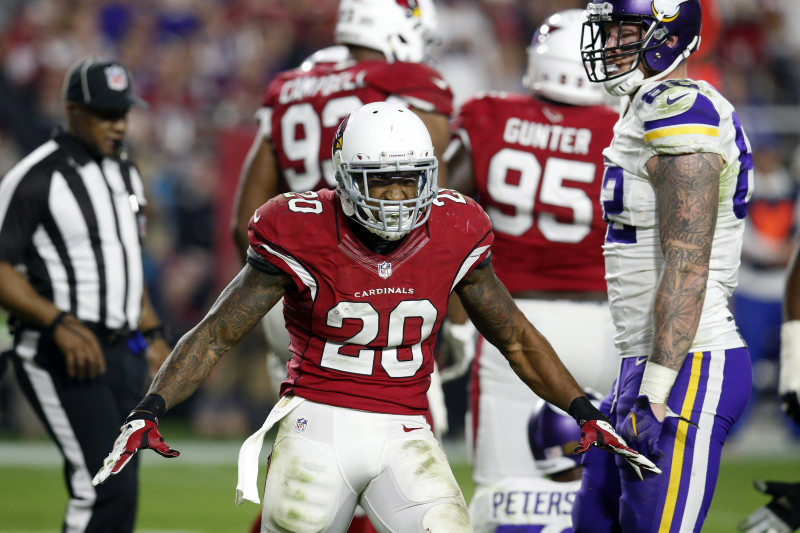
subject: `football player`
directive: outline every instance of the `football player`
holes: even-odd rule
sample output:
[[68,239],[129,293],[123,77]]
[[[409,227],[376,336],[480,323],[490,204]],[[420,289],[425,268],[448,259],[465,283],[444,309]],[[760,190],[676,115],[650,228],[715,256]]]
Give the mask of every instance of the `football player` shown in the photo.
[[496,344],[519,375],[539,396],[569,412],[582,427],[580,452],[599,445],[626,458],[635,468],[654,469],[653,464],[620,441],[601,412],[594,407],[548,343],[525,318],[493,272],[489,258],[493,239],[489,218],[476,203],[453,190],[436,190],[438,164],[429,132],[420,118],[403,105],[378,101],[359,108],[341,123],[332,148],[338,188],[279,195],[258,208],[251,219],[248,263],[223,292],[206,317],[179,341],[153,382],[148,394],[130,415],[104,465],[92,481],[99,484],[122,468],[139,449],[150,448],[167,457],[177,456],[158,432],[157,422],[166,410],[186,399],[208,377],[219,358],[246,335],[279,299],[284,298],[292,355],[279,400],[260,430],[247,440],[240,451],[237,501],[260,501],[257,485],[259,455],[264,435],[277,423],[279,427],[268,464],[261,531],[345,531],[359,503],[378,531],[471,532],[468,510],[448,463],[425,418],[433,347],[451,292],[457,293],[472,321],[488,341]]
[[752,186],[752,154],[746,134],[732,105],[707,82],[687,78],[686,60],[699,46],[702,15],[699,0],[598,0],[588,6],[581,48],[588,76],[612,94],[625,97],[624,111],[615,127],[613,143],[603,152],[605,167],[602,202],[608,227],[603,247],[611,312],[617,332],[615,342],[622,359],[615,389],[609,397],[611,422],[636,449],[651,458],[665,474],[659,477],[644,473],[644,482],[597,454],[585,457],[582,484],[573,512],[575,531],[688,532],[701,530],[717,481],[722,446],[749,398],[752,382],[750,357],[727,303],[736,284],[746,213]]
[[[530,94],[488,93],[466,101],[455,116],[453,140],[447,153],[451,187],[469,196],[476,195],[492,221],[494,234],[493,263],[496,272],[513,296],[517,305],[549,341],[578,382],[606,394],[616,374],[619,361],[613,342],[614,331],[607,301],[602,250],[605,228],[599,203],[603,171],[601,151],[610,143],[617,112],[605,104],[612,101],[600,87],[588,82],[577,47],[585,17],[582,10],[568,10],[551,15],[535,33],[528,51],[528,69],[523,81]],[[513,377],[513,372],[496,346],[481,340],[474,364],[471,391],[471,446],[473,478],[479,486],[511,477],[538,475],[520,421],[528,419],[538,399],[530,389]],[[449,335],[455,328],[444,329]]]
[[[233,235],[244,263],[248,246],[248,221],[257,207],[277,194],[288,192],[300,192],[335,186],[333,164],[328,150],[339,122],[353,110],[365,103],[389,100],[410,108],[424,121],[432,137],[437,154],[443,153],[448,141],[448,119],[452,112],[452,92],[440,74],[424,63],[438,38],[436,12],[432,0],[407,1],[385,0],[341,0],[335,27],[335,46],[322,49],[311,56],[298,68],[281,73],[266,87],[262,107],[257,114],[260,126],[241,173],[234,210]],[[286,375],[285,365],[290,356],[288,349],[289,340],[284,323],[283,306],[280,302],[270,312],[262,324],[270,349],[266,360],[275,392]],[[437,383],[431,389],[432,416],[437,433],[447,432],[447,416],[441,386]]]
[[[784,322],[781,328],[779,391],[782,410],[800,428],[800,246],[797,246],[789,266],[787,280],[784,288],[783,301]],[[768,503],[754,511],[738,525],[738,529],[747,533],[789,533],[800,528],[800,482],[790,483],[771,481],[755,481],[754,485],[757,490],[773,497]]]
[[[580,431],[569,414],[540,399],[527,423],[527,435],[532,456],[538,471],[546,478],[538,475],[533,477],[515,476],[477,489],[470,503],[470,513],[475,533],[500,533],[514,531],[535,531],[561,533],[572,533],[571,512],[580,483],[582,468],[579,464],[578,456],[571,454],[580,440]],[[599,406],[600,396],[587,389],[586,394],[594,404]]]
[[[280,74],[266,87],[261,108],[257,113],[260,126],[240,175],[233,221],[234,238],[244,263],[248,246],[248,221],[257,207],[277,194],[288,192],[301,192],[336,186],[329,149],[339,122],[357,107],[370,102],[390,100],[410,108],[424,121],[431,135],[437,155],[443,153],[448,141],[448,119],[452,112],[452,92],[442,76],[424,62],[438,40],[436,11],[432,0],[407,1],[389,0],[340,0],[334,35],[335,45],[316,52],[297,68]],[[266,361],[273,391],[277,392],[286,376],[286,364],[291,357],[282,301],[277,303],[261,323],[268,346]],[[438,371],[434,371],[428,395],[433,427],[437,437],[447,432],[447,411]],[[373,531],[364,523],[364,532]],[[356,522],[363,520],[359,511]]]

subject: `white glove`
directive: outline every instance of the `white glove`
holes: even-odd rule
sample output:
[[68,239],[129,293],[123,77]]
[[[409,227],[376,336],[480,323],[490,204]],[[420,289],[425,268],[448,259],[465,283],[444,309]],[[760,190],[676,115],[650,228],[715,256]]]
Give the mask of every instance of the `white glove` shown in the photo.
[[455,324],[446,318],[443,322],[441,329],[442,339],[442,363],[440,370],[442,382],[448,382],[463,376],[467,371],[475,356],[476,345],[478,333],[472,322],[468,320],[462,324]]

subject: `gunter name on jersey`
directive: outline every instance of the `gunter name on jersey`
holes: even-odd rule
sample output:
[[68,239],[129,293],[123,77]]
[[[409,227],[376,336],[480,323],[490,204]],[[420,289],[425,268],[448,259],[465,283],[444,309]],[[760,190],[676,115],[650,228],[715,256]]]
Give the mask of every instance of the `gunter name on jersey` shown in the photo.
[[543,124],[525,120],[515,117],[510,117],[506,122],[503,134],[503,139],[506,143],[570,154],[578,154],[583,155],[588,154],[592,135],[591,130],[584,128],[564,127],[557,124]]

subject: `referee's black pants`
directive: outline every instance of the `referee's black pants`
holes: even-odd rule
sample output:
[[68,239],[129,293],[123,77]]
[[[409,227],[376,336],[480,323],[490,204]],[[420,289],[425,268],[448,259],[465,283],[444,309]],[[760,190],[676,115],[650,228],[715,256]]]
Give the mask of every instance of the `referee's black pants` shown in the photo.
[[63,356],[54,343],[50,334],[35,330],[22,328],[16,332],[13,359],[19,384],[64,457],[64,473],[70,498],[67,505],[63,527],[64,533],[131,533],[134,528],[138,496],[138,462],[136,457],[118,474],[111,477],[103,484],[93,488],[91,481],[110,452],[124,420],[142,397],[147,375],[147,365],[141,344],[129,343],[129,335],[93,327],[106,359],[107,371],[94,379],[80,380],[69,378],[66,374]]

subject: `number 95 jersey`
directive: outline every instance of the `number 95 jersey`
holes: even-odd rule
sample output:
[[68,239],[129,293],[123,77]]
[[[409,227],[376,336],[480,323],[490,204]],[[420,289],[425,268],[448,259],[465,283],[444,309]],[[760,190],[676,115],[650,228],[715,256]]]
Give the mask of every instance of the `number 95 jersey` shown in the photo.
[[445,315],[449,295],[458,282],[489,256],[493,235],[488,217],[475,202],[452,190],[440,190],[427,223],[407,234],[400,245],[385,256],[368,250],[354,234],[333,189],[279,195],[260,207],[251,218],[249,264],[258,269],[265,262],[289,275],[295,284],[284,296],[284,316],[291,341],[292,358],[287,365],[288,377],[281,385],[281,396],[292,394],[316,402],[353,409],[394,414],[425,414],[428,405],[426,395],[433,366],[433,351],[437,332]]
[[613,126],[619,115],[606,106],[571,106],[542,101],[532,96],[501,93],[488,93],[463,103],[451,127],[471,154],[476,191],[492,222],[496,239],[493,248],[493,264],[496,274],[512,294],[524,291],[605,291],[602,245],[605,228],[599,201],[602,179],[602,152],[611,142]]

